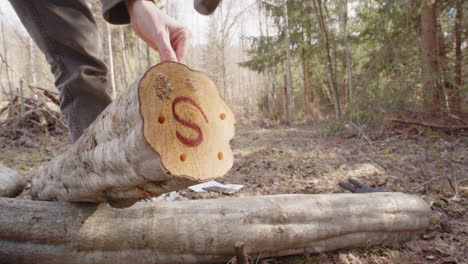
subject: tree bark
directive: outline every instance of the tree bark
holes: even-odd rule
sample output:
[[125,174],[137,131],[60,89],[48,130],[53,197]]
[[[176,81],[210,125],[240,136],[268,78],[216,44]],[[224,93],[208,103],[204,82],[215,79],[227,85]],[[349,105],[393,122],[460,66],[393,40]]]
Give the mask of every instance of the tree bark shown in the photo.
[[262,258],[266,257],[321,252],[352,247],[366,247],[390,241],[405,241],[416,238],[429,226],[431,211],[428,205],[420,198],[402,193],[371,193],[365,194],[284,195],[169,202],[141,202],[128,209],[116,209],[105,205],[40,202],[4,198],[0,199],[0,253],[2,260],[11,263],[71,263],[136,263],[181,263],[225,263],[235,255],[235,243],[242,242],[248,255]]
[[287,101],[286,114],[286,120],[285,120],[287,124],[291,124],[294,120],[294,98],[292,80],[291,66],[291,62],[289,34],[289,29],[287,5],[287,0],[283,0],[282,5],[283,18],[284,22],[285,42],[286,64],[286,84],[287,92],[286,94],[287,98],[286,103]]
[[441,75],[440,68],[437,45],[437,13],[435,4],[429,4],[428,0],[424,0],[422,5],[421,18],[421,59],[423,83],[423,92],[425,97],[430,98],[430,101],[425,101],[424,107],[427,112],[433,113],[437,113],[437,107],[441,107],[441,102],[442,96],[440,80]]
[[29,81],[32,86],[36,85],[37,81],[35,66],[36,63],[34,51],[34,44],[32,39],[30,37],[28,40],[29,59],[29,65],[30,79]]
[[324,20],[322,12],[321,0],[312,0],[313,5],[315,10],[317,19],[319,23],[319,27],[321,32],[321,36],[325,53],[326,66],[327,72],[328,81],[331,94],[335,111],[335,115],[336,119],[341,118],[341,108],[340,104],[339,97],[336,85],[336,81],[333,76],[334,76],[332,64],[330,54],[330,49],[329,47],[327,31],[324,24]]
[[458,1],[456,8],[456,15],[454,28],[455,34],[455,85],[452,90],[450,96],[450,100],[451,110],[454,112],[462,112],[462,96],[460,90],[463,85],[463,74],[462,70],[463,60],[463,56],[461,46],[462,48],[463,11],[463,1]]
[[[3,59],[3,63],[4,63],[6,67],[5,67],[8,85],[9,90],[9,94],[8,97],[10,105],[13,105],[13,89],[10,77],[10,71],[8,63],[8,57],[7,46],[8,46],[5,35],[4,23],[2,20],[1,22],[2,39],[3,43],[3,55],[4,53]],[[11,112],[12,110],[11,115],[16,115],[16,110],[14,107],[10,107]]]
[[347,20],[348,20],[347,14],[348,4],[347,0],[340,0],[340,11],[343,23],[342,22],[344,40],[344,44],[346,56],[347,79],[348,91],[347,89],[348,94],[349,102],[352,103],[353,97],[353,87],[352,82],[353,84],[352,78],[353,80],[352,73],[352,61],[350,52],[349,48],[348,39]]
[[111,27],[109,23],[106,23],[107,34],[108,48],[109,63],[111,84],[112,92],[112,99],[114,99],[117,97],[117,93],[115,81],[115,73],[114,58],[113,49],[112,38],[112,34]]
[[303,47],[302,46],[301,53],[301,57],[303,73],[303,95],[304,113],[305,117],[309,117],[311,114],[311,98],[313,98],[313,90],[311,86],[310,76],[311,74],[308,63],[306,60],[305,48]]
[[122,63],[123,77],[124,87],[128,87],[128,74],[127,63],[125,37],[123,29],[123,25],[119,27],[120,39],[120,50],[122,58]]
[[146,44],[146,68],[150,68],[152,65],[152,61],[151,57],[150,46]]
[[194,71],[179,63],[165,62],[153,67],[127,89],[103,111],[78,140],[66,151],[51,161],[43,171],[33,178],[31,192],[33,199],[40,200],[97,202],[136,199],[153,196],[187,187],[195,183],[222,177],[232,167],[233,157],[228,141],[233,137],[235,120],[232,112],[222,100],[215,84],[202,73]]

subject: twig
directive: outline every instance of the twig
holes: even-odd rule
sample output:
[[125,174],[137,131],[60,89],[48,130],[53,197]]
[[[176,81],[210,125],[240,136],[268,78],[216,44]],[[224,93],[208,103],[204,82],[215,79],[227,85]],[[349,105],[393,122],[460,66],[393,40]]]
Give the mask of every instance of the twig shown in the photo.
[[448,115],[450,117],[451,117],[456,120],[462,123],[462,124],[466,124],[466,122],[464,120],[457,116],[451,113],[444,109],[440,106],[436,104],[427,98],[421,95],[418,95],[416,94],[417,97],[419,97],[425,101],[430,103],[441,111]]
[[235,252],[236,256],[237,264],[249,264],[249,258],[246,252],[244,247],[244,243],[239,241],[235,243]]
[[373,145],[373,141],[366,135],[362,128],[361,128],[352,122],[347,122],[351,125],[354,126],[365,140],[371,145]]
[[59,106],[60,104],[59,102],[50,91],[44,90],[43,92],[44,96],[45,96],[50,99],[53,103]]
[[397,123],[408,124],[418,125],[433,128],[438,129],[455,130],[459,130],[468,129],[468,125],[456,126],[447,126],[438,124],[434,124],[420,121],[409,120],[405,120],[393,118],[389,118],[388,121]]

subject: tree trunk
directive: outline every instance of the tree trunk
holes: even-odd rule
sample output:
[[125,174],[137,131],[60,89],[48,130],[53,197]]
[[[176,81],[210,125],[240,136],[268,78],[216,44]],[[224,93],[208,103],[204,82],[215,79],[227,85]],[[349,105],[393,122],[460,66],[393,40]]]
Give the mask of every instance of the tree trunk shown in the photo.
[[150,46],[146,44],[146,67],[149,69],[152,65],[152,61],[151,57]]
[[319,27],[321,32],[321,37],[323,42],[323,46],[325,54],[326,65],[328,81],[331,94],[335,111],[335,116],[337,119],[341,118],[341,109],[338,92],[336,86],[336,80],[332,77],[334,76],[331,58],[330,55],[330,49],[329,47],[327,31],[324,24],[323,14],[322,13],[321,0],[312,0],[313,5],[315,10],[317,19],[319,23]]
[[123,25],[119,27],[120,39],[120,50],[122,57],[122,65],[123,75],[124,87],[128,87],[128,73],[127,64],[126,49],[125,38],[123,29]]
[[112,91],[112,99],[114,99],[117,97],[117,93],[115,81],[115,75],[114,58],[113,49],[112,38],[112,34],[111,27],[109,23],[106,23],[107,32],[108,50],[110,74],[111,85]]
[[138,69],[138,76],[142,74],[143,72],[143,59],[142,52],[142,41],[138,36],[137,38],[137,51]]
[[40,200],[101,202],[144,198],[184,188],[195,183],[222,177],[232,166],[233,158],[229,143],[234,133],[234,115],[221,99],[217,88],[213,82],[201,72],[193,71],[180,63],[166,62],[153,67],[127,89],[103,111],[84,133],[68,150],[51,161],[43,171],[33,178],[31,192],[33,199]]
[[311,86],[310,76],[311,72],[310,72],[308,63],[306,60],[305,48],[303,47],[301,50],[301,57],[303,73],[303,94],[304,114],[306,118],[310,117],[311,113],[311,106],[310,106],[313,96],[312,92],[313,90]]
[[35,66],[36,62],[34,54],[34,44],[32,39],[30,37],[28,41],[29,59],[29,65],[30,79],[29,81],[32,86],[36,85],[37,81]]
[[353,84],[352,78],[353,80],[352,73],[352,63],[351,56],[349,48],[348,39],[347,21],[348,19],[347,14],[348,4],[347,0],[340,0],[340,11],[343,23],[342,26],[343,28],[344,44],[346,56],[347,79],[347,86],[348,99],[350,103],[352,103],[353,97],[353,87],[352,82]]
[[441,78],[437,44],[437,25],[436,8],[435,4],[429,4],[428,0],[424,0],[422,5],[421,18],[421,56],[423,84],[423,92],[425,97],[431,99],[424,102],[424,107],[427,112],[436,113],[441,106],[442,92],[441,93],[440,76]]
[[455,112],[462,112],[462,96],[460,90],[463,85],[463,81],[462,74],[463,76],[462,67],[463,63],[462,44],[463,15],[463,1],[457,2],[455,24],[454,28],[455,34],[455,86],[453,86],[453,89],[450,94],[450,100],[451,110]]
[[[3,63],[5,64],[5,68],[7,79],[9,91],[8,90],[9,94],[8,97],[10,105],[13,106],[13,89],[10,77],[10,71],[8,63],[8,55],[7,46],[8,46],[5,35],[4,23],[2,20],[1,23],[2,38],[3,44]],[[16,115],[16,109],[13,107],[9,107],[10,111],[11,111],[10,115]]]
[[287,0],[283,0],[282,4],[285,36],[285,41],[286,63],[286,84],[287,92],[286,94],[287,98],[286,103],[287,101],[286,114],[286,120],[285,120],[287,124],[291,124],[294,120],[294,98],[292,80],[291,66],[291,62],[289,34],[289,28],[287,8]]
[[71,263],[143,263],[227,263],[235,254],[235,245],[239,242],[244,244],[245,250],[250,256],[260,258],[309,253],[316,253],[351,247],[365,247],[391,241],[401,242],[416,238],[429,226],[431,211],[428,205],[420,198],[402,193],[373,193],[365,194],[283,195],[167,202],[141,202],[128,209],[117,209],[104,205],[30,201],[0,198],[0,254],[6,263]]

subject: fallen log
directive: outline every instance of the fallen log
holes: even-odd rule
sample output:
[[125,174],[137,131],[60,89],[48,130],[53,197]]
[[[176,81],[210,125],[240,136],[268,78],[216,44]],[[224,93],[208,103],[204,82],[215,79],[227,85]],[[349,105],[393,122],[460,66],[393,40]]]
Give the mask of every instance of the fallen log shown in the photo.
[[1,164],[0,165],[0,197],[15,197],[21,193],[27,182],[26,179],[19,174],[15,171]]
[[232,167],[233,157],[229,142],[234,134],[234,115],[221,98],[217,87],[205,74],[190,69],[186,66],[175,62],[164,62],[153,67],[127,89],[99,115],[95,121],[68,150],[51,161],[44,170],[32,179],[31,196],[35,200],[103,202],[108,201],[134,200],[158,195],[187,187],[196,183],[214,179],[222,176]]
[[437,124],[420,121],[411,120],[407,120],[392,118],[388,118],[387,120],[391,122],[404,124],[413,125],[417,125],[431,128],[435,129],[448,130],[468,130],[468,125],[447,125]]
[[431,210],[421,198],[401,193],[370,193],[365,194],[283,195],[172,202],[140,202],[129,208],[118,209],[102,204],[32,201],[4,198],[0,198],[0,254],[2,263],[112,263],[225,263],[235,255],[235,245],[240,242],[244,244],[245,250],[252,258],[321,252],[350,247],[363,247],[393,241],[404,241],[414,238],[428,227]]

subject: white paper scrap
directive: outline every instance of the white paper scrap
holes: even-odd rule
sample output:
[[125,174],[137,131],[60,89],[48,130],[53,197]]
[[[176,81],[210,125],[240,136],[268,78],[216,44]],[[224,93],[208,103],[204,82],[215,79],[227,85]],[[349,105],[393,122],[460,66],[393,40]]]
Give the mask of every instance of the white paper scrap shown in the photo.
[[223,184],[213,180],[211,181],[210,181],[195,185],[188,187],[190,189],[196,192],[208,192],[202,189],[204,188],[211,187],[217,186],[215,187],[222,187],[224,188],[237,190],[237,191],[244,187],[244,185],[236,184]]

